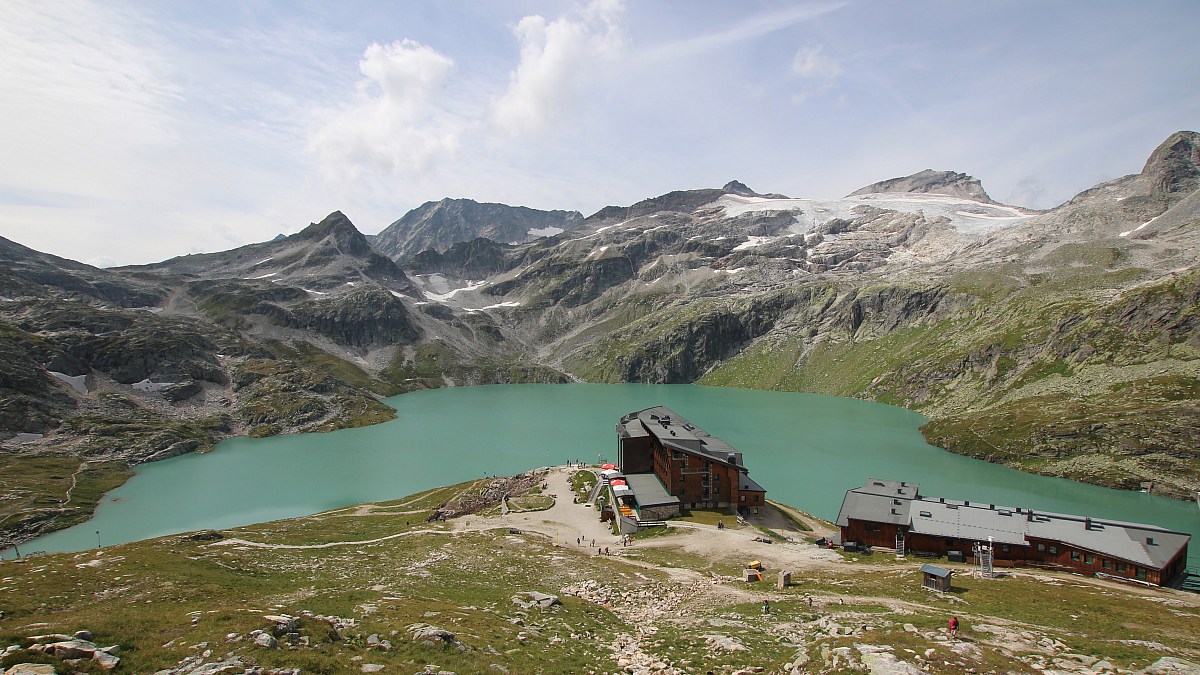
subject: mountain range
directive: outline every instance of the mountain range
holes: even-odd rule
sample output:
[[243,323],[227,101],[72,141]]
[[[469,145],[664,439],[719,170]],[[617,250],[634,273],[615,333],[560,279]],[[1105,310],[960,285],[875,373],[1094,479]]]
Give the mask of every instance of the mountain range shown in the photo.
[[1152,483],[1154,492],[1189,498],[1200,488],[1200,316],[1196,313],[1200,291],[1200,133],[1178,131],[1152,152],[1141,172],[1095,186],[1054,209],[1037,211],[996,203],[971,175],[931,170],[875,183],[839,199],[806,199],[759,193],[734,180],[719,189],[681,190],[589,215],[447,199],[414,209],[374,237],[365,236],[339,211],[287,237],[222,252],[179,257],[151,265],[99,269],[39,252],[0,237],[0,492],[0,533],[8,543],[85,519],[102,491],[122,481],[129,465],[207,448],[229,436],[325,430],[378,422],[393,414],[378,398],[423,388],[472,384],[569,381],[715,384],[856,396],[904,406],[927,415],[926,438],[949,450],[1026,470],[1129,489]]

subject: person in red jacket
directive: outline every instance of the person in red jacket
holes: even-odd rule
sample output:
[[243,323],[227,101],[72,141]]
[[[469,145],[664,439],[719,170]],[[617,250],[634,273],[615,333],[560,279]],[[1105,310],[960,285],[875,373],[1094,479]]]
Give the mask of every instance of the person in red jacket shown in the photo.
[[948,624],[949,628],[950,635],[952,639],[956,639],[957,632],[959,627],[959,621],[956,616],[952,616],[949,620]]

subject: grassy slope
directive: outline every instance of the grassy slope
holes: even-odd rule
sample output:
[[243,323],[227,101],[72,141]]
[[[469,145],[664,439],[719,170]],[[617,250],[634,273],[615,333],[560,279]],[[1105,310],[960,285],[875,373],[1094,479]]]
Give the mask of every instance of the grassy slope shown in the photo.
[[[1049,580],[1023,576],[987,581],[956,575],[954,592],[943,597],[921,590],[917,563],[892,561],[882,556],[847,556],[844,565],[799,571],[791,588],[770,591],[772,616],[759,613],[763,589],[732,580],[740,565],[736,550],[709,558],[671,546],[672,537],[654,538],[660,549],[637,545],[629,552],[637,567],[612,556],[586,555],[563,549],[536,535],[510,536],[506,528],[450,535],[444,522],[430,528],[423,517],[451,496],[473,489],[468,483],[361,510],[348,509],[225,532],[252,541],[304,545],[403,535],[379,543],[354,543],[318,549],[257,549],[170,537],[93,551],[0,563],[0,648],[33,634],[91,629],[98,643],[122,645],[120,672],[154,672],[212,648],[215,661],[232,652],[264,667],[299,667],[306,673],[356,672],[362,662],[412,670],[430,662],[458,673],[484,673],[495,663],[517,673],[609,671],[617,667],[608,645],[616,634],[634,632],[625,617],[634,606],[677,595],[678,603],[641,641],[646,652],[690,670],[729,671],[754,664],[775,672],[804,653],[808,672],[846,672],[836,650],[858,644],[889,644],[897,656],[937,674],[992,670],[1026,673],[1049,659],[1037,640],[1057,642],[1052,655],[1084,654],[1124,667],[1141,667],[1168,652],[1196,658],[1194,636],[1200,629],[1200,607],[1176,593],[1094,585],[1068,576]],[[248,632],[270,627],[261,615],[306,611],[359,620],[336,641],[324,623],[303,619],[300,630],[311,646],[270,651],[249,645]],[[455,633],[469,651],[412,642],[406,628],[413,623],[432,623]],[[509,598],[528,589],[559,594],[564,605],[550,610],[520,610]],[[594,581],[618,594],[612,602],[594,602],[561,593],[565,586]],[[958,650],[937,635],[950,613],[964,618],[964,641]],[[748,651],[725,651],[710,647],[713,634],[737,638]],[[365,639],[372,633],[393,643],[390,651],[368,650]],[[21,652],[0,662],[0,668],[28,660],[52,660]],[[993,640],[996,629],[1021,644],[1005,647]],[[694,586],[670,570],[700,571]],[[722,575],[713,589],[708,574]]]

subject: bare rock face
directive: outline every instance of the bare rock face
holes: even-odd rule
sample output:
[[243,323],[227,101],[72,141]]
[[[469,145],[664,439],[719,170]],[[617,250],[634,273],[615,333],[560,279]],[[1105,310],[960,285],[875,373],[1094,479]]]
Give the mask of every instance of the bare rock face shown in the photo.
[[396,259],[426,250],[444,252],[456,243],[470,241],[483,236],[499,243],[526,242],[559,231],[572,230],[583,221],[582,215],[574,211],[544,211],[523,207],[515,207],[502,204],[476,202],[468,199],[444,199],[437,202],[429,202],[411,211],[376,235],[372,242],[375,250]]
[[925,193],[949,195],[989,203],[995,203],[986,192],[978,179],[963,173],[927,169],[909,176],[890,179],[869,185],[853,192],[849,196],[883,193]]
[[1173,134],[1156,149],[1147,160],[1142,172],[1142,177],[1148,180],[1152,191],[1166,194],[1187,193],[1200,189],[1200,133],[1189,131],[1181,131]]

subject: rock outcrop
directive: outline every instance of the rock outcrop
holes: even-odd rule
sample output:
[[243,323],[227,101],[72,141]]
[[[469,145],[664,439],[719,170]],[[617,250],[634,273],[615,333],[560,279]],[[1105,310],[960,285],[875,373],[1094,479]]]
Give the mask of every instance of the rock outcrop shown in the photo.
[[936,171],[932,169],[926,169],[911,175],[885,180],[864,187],[852,192],[849,196],[882,193],[914,193],[939,194],[990,203],[994,202],[984,189],[979,180],[966,174],[949,171]]

